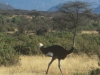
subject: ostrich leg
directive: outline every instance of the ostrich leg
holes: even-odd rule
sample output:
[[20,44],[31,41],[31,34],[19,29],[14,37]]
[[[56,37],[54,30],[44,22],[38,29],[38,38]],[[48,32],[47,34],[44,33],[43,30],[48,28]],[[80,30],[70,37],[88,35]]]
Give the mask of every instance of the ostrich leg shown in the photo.
[[58,59],[58,66],[60,70],[61,74],[62,75],[63,75],[60,63],[60,59]]
[[48,65],[47,72],[46,70],[46,75],[48,74],[49,68],[54,60],[57,58],[53,57],[52,58],[52,59]]

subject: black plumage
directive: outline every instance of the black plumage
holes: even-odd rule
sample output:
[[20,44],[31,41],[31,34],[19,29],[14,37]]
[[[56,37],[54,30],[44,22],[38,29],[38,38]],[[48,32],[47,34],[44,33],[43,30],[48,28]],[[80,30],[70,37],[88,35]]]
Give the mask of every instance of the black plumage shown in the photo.
[[[44,48],[44,46],[40,47],[40,49],[44,54],[48,56],[53,57],[53,56],[59,59],[64,59],[69,53],[70,55],[71,51],[72,53],[74,48],[72,48],[68,51],[66,50],[62,47],[58,45],[55,45],[51,46]],[[51,53],[51,54],[50,55],[50,53]]]

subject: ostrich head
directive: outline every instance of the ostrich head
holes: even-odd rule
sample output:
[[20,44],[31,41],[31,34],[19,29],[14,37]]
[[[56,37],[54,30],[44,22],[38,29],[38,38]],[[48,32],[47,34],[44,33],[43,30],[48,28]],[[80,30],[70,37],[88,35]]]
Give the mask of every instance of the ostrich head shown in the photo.
[[39,47],[45,46],[41,43],[39,43]]

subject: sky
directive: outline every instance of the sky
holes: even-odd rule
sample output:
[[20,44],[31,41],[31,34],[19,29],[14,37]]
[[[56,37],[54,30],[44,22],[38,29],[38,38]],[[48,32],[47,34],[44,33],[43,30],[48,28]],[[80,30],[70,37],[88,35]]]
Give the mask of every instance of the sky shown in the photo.
[[95,6],[97,7],[100,3],[100,0],[0,0],[2,2],[7,2],[7,3],[15,8],[19,9],[30,10],[34,10],[34,9],[42,11],[46,11],[47,10],[53,6],[55,6],[59,4],[59,3],[63,3],[69,1],[86,1],[90,2]]

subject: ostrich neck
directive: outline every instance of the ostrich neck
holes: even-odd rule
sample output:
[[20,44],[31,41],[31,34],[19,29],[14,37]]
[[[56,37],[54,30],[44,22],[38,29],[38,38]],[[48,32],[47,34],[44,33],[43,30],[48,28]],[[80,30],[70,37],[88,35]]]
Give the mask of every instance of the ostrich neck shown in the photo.
[[74,34],[73,41],[73,43],[72,48],[76,47],[75,46],[76,34]]
[[72,53],[75,47],[75,44],[76,34],[74,34],[72,47],[69,51],[65,52],[68,54]]

